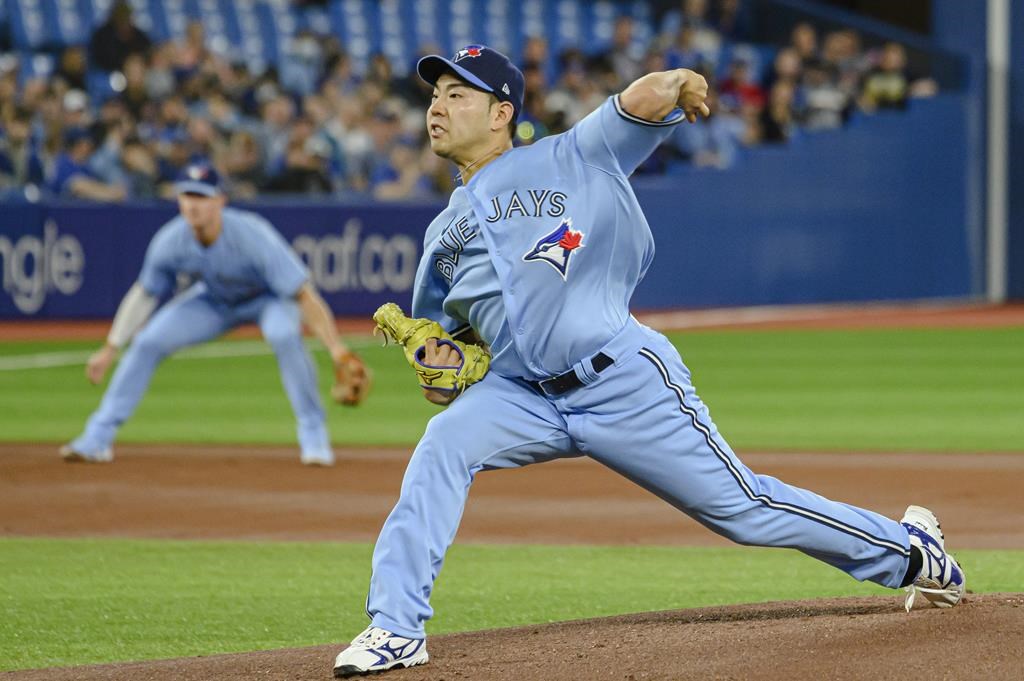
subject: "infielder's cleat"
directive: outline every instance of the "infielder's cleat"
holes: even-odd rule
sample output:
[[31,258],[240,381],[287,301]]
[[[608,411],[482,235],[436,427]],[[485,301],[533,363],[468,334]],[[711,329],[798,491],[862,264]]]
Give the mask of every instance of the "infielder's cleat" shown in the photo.
[[330,467],[334,465],[335,459],[333,451],[329,448],[326,449],[310,450],[303,451],[299,459],[303,465],[321,467]]
[[944,548],[944,538],[938,520],[930,510],[919,506],[909,506],[900,522],[908,531],[911,546],[919,549],[922,555],[922,568],[914,582],[906,588],[908,593],[904,604],[908,613],[911,609],[918,591],[934,606],[944,608],[955,606],[961,599],[965,589],[965,576],[963,571],[955,560]]
[[352,641],[349,646],[338,654],[333,671],[335,678],[343,678],[400,668],[406,668],[426,663],[429,659],[425,644],[425,639],[405,638],[371,625]]
[[106,463],[113,461],[112,448],[108,447],[99,451],[89,452],[76,448],[72,444],[62,445],[59,451],[60,455],[65,462],[73,462]]

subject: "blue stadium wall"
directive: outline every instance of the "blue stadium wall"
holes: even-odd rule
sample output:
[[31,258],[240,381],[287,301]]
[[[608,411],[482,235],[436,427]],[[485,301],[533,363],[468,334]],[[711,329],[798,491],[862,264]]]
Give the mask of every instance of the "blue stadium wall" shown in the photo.
[[1008,292],[1011,298],[1024,299],[1024,2],[1011,3],[1011,24],[1010,87],[1010,166],[1009,170],[1010,196],[1009,216],[1010,230],[1008,242],[1009,273]]
[[[634,186],[656,236],[656,260],[633,300],[634,309],[972,296],[978,294],[977,252],[970,244],[971,180],[963,168],[970,153],[968,134],[969,99],[964,95],[945,95],[916,103],[906,112],[860,117],[843,130],[806,136],[785,148],[753,148],[730,170],[689,170],[680,175],[636,178]],[[174,213],[174,204],[114,205],[56,204],[0,205],[0,256],[3,272],[0,318],[108,318],[137,274],[148,241],[157,228]],[[332,308],[340,315],[365,315],[386,299],[408,303],[424,227],[442,205],[342,205],[305,202],[247,204],[273,222],[307,262]]]

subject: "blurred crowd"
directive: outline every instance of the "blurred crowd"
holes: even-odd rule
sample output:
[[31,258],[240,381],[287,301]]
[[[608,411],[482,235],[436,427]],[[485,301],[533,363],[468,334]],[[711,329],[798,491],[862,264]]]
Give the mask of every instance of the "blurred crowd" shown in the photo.
[[[95,30],[88,45],[65,48],[51,77],[20,81],[17,57],[0,54],[0,192],[37,188],[37,193],[102,201],[167,197],[180,167],[199,158],[210,160],[229,179],[231,194],[237,198],[274,194],[310,194],[390,200],[444,196],[453,188],[454,167],[432,155],[425,140],[423,114],[431,92],[411,70],[400,78],[386,57],[375,54],[364,73],[358,74],[338,37],[306,31],[295,36],[289,68],[256,73],[210,49],[200,22],[189,24],[182,40],[155,45],[133,22],[129,4],[116,1],[106,22]],[[784,143],[796,134],[842,126],[853,111],[904,107],[909,98],[934,94],[935,82],[910,75],[904,48],[894,42],[867,51],[855,30],[841,30],[821,35],[810,23],[794,26],[789,44],[768,50],[755,47],[738,0],[685,0],[657,18],[657,38],[644,44],[635,40],[633,18],[618,17],[608,49],[593,54],[574,49],[551,55],[543,38],[527,39],[520,60],[527,84],[524,108],[517,130],[516,145],[566,130],[642,73],[685,66],[703,73],[711,84],[711,116],[695,125],[681,125],[639,172],[663,172],[675,163],[726,168],[749,145]],[[88,96],[87,72],[98,69],[109,73],[112,95],[96,102]],[[419,53],[449,52],[426,44]]]

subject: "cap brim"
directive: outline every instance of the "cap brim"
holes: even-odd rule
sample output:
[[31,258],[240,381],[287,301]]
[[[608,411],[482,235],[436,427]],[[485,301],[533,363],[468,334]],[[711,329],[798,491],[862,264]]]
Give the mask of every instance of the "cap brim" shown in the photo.
[[217,187],[204,183],[192,181],[181,181],[174,184],[176,194],[196,194],[208,197],[213,197],[219,195],[220,191]]
[[417,64],[417,72],[420,78],[431,85],[435,85],[440,76],[447,71],[451,71],[458,77],[476,88],[493,93],[495,90],[466,69],[447,59],[438,55],[429,55],[420,59]]

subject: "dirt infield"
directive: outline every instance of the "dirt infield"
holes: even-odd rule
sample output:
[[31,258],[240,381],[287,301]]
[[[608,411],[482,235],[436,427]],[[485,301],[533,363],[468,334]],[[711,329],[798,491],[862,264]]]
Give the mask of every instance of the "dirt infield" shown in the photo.
[[[795,679],[901,679],[917,674],[935,678],[1019,679],[1024,660],[1019,633],[1024,630],[1024,594],[971,596],[956,610],[919,609],[906,616],[896,593],[890,598],[847,599],[725,607],[637,615],[431,638],[431,665],[387,675],[401,681],[448,679]],[[290,449],[159,446],[120,446],[114,465],[64,464],[51,446],[2,444],[0,448],[0,536],[121,536],[171,538],[222,537],[281,540],[372,540],[394,502],[408,451],[343,451],[333,469],[305,469]],[[1024,456],[1009,454],[963,455],[867,454],[750,454],[743,457],[753,469],[846,501],[898,516],[909,500],[928,504],[940,512],[953,548],[1024,548],[1019,495]],[[711,545],[724,542],[644,491],[589,460],[577,459],[479,475],[457,541]],[[237,679],[328,679],[336,646],[137,663],[15,672],[0,678],[117,681],[124,679],[228,680]]]
[[[343,450],[334,469],[307,468],[298,464],[298,451],[286,448],[209,447],[172,445],[119,445],[115,464],[66,464],[57,457],[55,445],[0,444],[0,536],[114,536],[164,538],[238,538],[260,540],[329,540],[373,541],[396,499],[409,452],[404,450]],[[777,454],[743,454],[744,462],[753,469],[836,499],[898,517],[911,501],[926,503],[939,512],[947,533],[960,548],[1024,548],[1024,525],[1020,521],[1020,482],[1024,477],[1024,454]],[[458,537],[459,542],[703,545],[730,545],[652,495],[588,459],[568,459],[515,470],[484,472],[477,476]]]
[[[397,681],[485,680],[550,681],[605,679],[632,680],[786,679],[790,681],[913,679],[985,679],[989,681],[1018,681],[1023,661],[1019,633],[1024,625],[1024,597],[1018,594],[972,596],[954,610],[919,609],[908,615],[886,598],[857,598],[723,607],[641,614],[538,626],[439,636],[428,641],[431,662],[426,666],[391,672],[382,678]],[[22,681],[175,681],[328,680],[336,646],[314,647],[152,662],[15,672],[0,678]]]

